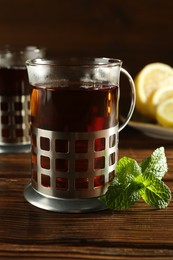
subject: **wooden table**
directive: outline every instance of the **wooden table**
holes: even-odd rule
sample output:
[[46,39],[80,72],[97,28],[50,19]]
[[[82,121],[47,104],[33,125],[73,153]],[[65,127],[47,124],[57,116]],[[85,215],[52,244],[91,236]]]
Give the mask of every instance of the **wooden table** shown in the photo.
[[[154,209],[146,205],[143,201],[139,201],[136,205],[127,210],[118,212],[109,210],[95,213],[79,214],[67,214],[50,212],[39,209],[26,202],[23,196],[23,192],[25,185],[30,181],[30,154],[0,154],[0,259],[105,259],[142,259],[173,259],[173,203],[171,202],[168,208],[161,210]],[[143,159],[151,154],[153,150],[160,146],[164,146],[168,162],[169,170],[164,179],[168,186],[173,190],[173,142],[155,139],[146,136],[128,127],[120,133],[119,157],[125,156],[129,156],[135,159],[139,162]]]

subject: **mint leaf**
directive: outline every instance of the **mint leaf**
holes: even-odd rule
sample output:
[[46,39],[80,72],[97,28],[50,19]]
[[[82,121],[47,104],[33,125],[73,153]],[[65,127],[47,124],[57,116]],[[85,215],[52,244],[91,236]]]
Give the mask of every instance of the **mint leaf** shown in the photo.
[[167,171],[167,162],[165,154],[164,149],[163,147],[160,147],[153,152],[151,156],[141,162],[140,166],[143,173],[149,173],[154,174],[157,178],[161,180],[163,176],[164,176]]
[[136,177],[141,174],[141,170],[140,167],[135,160],[132,159],[127,157],[122,157],[118,162],[116,168],[116,177],[109,187],[106,193],[102,198],[103,201],[108,208],[113,209],[119,210],[121,209],[125,209],[133,205],[141,196],[138,192],[138,191],[141,187],[140,183],[138,182],[139,183],[134,182],[135,177]]
[[140,174],[141,174],[141,169],[137,162],[133,159],[126,157],[122,157],[118,162],[116,168],[116,175],[118,178],[120,182],[129,182],[133,180],[134,178]]
[[135,203],[141,196],[138,192],[141,188],[141,187],[140,183],[130,182],[127,180],[126,180],[123,182],[119,181],[118,177],[117,179],[116,177],[109,187],[106,193],[102,198],[102,200],[107,207],[114,210],[119,210],[126,209],[135,204]]
[[116,177],[110,185],[106,193],[102,198],[102,200],[108,208],[116,210],[126,209],[134,204],[138,200],[142,197],[147,204],[154,206],[157,208],[166,208],[171,200],[171,192],[169,188],[165,183],[161,180],[167,171],[167,162],[163,146],[153,152],[151,156],[142,161],[139,166],[134,159],[126,157],[121,158],[118,162],[116,168]]
[[156,177],[153,173],[147,172],[144,173],[136,178],[135,181],[141,185],[142,182],[143,186],[139,191],[139,193],[147,204],[154,206],[157,208],[163,208],[167,207],[171,199],[171,192],[167,185],[162,181]]
[[[143,199],[147,204],[155,207],[159,209],[164,208],[166,208],[169,204],[172,198],[170,190],[167,185],[166,186],[162,180],[161,183],[159,185],[159,191],[157,190],[156,189],[151,191],[149,188],[145,190],[145,192],[144,194],[140,193],[141,194]],[[159,180],[158,178],[157,180]]]

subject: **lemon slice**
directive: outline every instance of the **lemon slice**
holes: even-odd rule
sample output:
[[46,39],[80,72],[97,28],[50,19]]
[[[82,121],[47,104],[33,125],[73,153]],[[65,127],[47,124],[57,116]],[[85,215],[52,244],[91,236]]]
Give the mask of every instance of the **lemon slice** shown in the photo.
[[163,102],[168,99],[173,98],[173,84],[169,86],[165,86],[164,88],[160,88],[153,91],[150,96],[148,100],[148,106],[149,112],[153,117],[154,119],[156,116],[156,112],[157,106]]
[[159,124],[165,127],[169,128],[173,128],[173,98],[169,98],[171,99],[168,99],[164,101],[159,105],[158,106],[156,110],[156,118]]
[[162,63],[157,62],[159,63],[152,63],[145,66],[138,74],[134,79],[136,88],[136,108],[141,114],[153,117],[148,108],[148,100],[153,91],[160,88],[164,88],[164,87],[172,84],[173,86],[173,69],[169,65]]

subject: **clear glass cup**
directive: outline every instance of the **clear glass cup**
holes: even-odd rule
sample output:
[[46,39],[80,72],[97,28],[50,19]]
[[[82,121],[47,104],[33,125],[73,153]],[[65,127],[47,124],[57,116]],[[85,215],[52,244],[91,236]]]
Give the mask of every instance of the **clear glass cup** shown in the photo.
[[17,153],[20,152],[29,152],[31,147],[30,136],[30,100],[31,88],[29,84],[25,61],[29,59],[36,58],[43,58],[45,55],[45,48],[39,48],[35,46],[18,47],[10,46],[5,46],[4,48],[0,48],[0,152],[6,153],[11,152]]
[[[135,104],[135,90],[133,80],[127,71],[122,68],[122,61],[116,59],[102,58],[68,58],[58,60],[36,59],[30,60],[26,62],[29,77],[29,81],[32,86],[31,105],[31,129],[32,151],[32,182],[25,188],[24,195],[27,201],[36,206],[48,210],[63,212],[82,212],[95,211],[104,209],[104,205],[99,198],[104,195],[109,185],[115,177],[115,169],[118,157],[118,132],[123,129],[128,122],[133,112]],[[119,126],[119,101],[120,91],[119,80],[121,72],[125,74],[129,81],[131,89],[131,103],[127,117],[121,126]]]

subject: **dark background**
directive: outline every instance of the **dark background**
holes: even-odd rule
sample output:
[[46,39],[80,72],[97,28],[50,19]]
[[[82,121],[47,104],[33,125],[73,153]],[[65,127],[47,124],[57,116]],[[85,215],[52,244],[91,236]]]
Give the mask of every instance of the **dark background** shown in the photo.
[[147,63],[159,61],[173,65],[173,1],[151,0],[126,0],[122,1],[118,0],[12,0],[0,0],[1,11],[0,14],[0,45],[6,44],[25,45],[37,45],[46,46],[50,54],[63,55],[106,56],[118,58],[123,60],[125,68],[134,76]]

